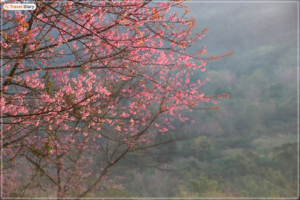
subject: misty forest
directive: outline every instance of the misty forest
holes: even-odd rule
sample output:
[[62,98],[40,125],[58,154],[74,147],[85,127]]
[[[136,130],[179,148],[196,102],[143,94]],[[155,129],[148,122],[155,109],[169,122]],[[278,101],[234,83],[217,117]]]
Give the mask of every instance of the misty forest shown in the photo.
[[[177,125],[175,131],[165,135],[166,138],[156,138],[161,140],[178,135],[187,134],[192,138],[182,141],[178,141],[156,149],[149,153],[149,159],[135,161],[133,156],[131,162],[125,162],[119,166],[126,166],[126,170],[115,170],[126,177],[122,183],[125,190],[117,190],[112,188],[103,192],[103,196],[136,197],[274,197],[295,197],[297,193],[297,86],[297,27],[296,8],[295,4],[249,3],[220,4],[210,3],[189,3],[190,15],[195,17],[197,21],[196,30],[209,29],[204,38],[188,51],[193,52],[193,48],[197,49],[197,44],[201,47],[207,45],[208,55],[218,55],[229,49],[234,51],[233,56],[215,60],[207,63],[205,73],[195,73],[190,80],[195,81],[210,78],[203,89],[205,94],[212,94],[216,97],[223,92],[231,96],[227,99],[221,99],[218,110],[183,111],[182,115],[191,118],[195,123],[190,122]],[[153,158],[161,160],[168,170],[160,170],[150,166]]]

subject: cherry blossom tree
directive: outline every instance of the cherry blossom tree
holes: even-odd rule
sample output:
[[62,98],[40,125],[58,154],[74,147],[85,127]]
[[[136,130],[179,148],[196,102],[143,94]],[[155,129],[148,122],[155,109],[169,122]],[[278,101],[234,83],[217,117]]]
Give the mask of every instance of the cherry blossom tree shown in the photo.
[[[210,79],[191,82],[190,77],[195,69],[205,70],[206,61],[233,54],[229,52],[222,56],[202,58],[206,51],[205,46],[193,55],[186,54],[186,50],[203,37],[208,28],[199,33],[191,34],[196,22],[192,17],[188,19],[168,11],[174,8],[188,11],[187,7],[180,1],[153,3],[149,0],[136,0],[134,1],[111,1],[89,2],[72,1],[64,2],[36,2],[38,8],[33,11],[9,11],[1,8],[3,22],[1,26],[1,86],[2,154],[2,171],[4,196],[55,196],[59,199],[65,197],[83,197],[96,194],[110,187],[123,187],[114,183],[110,178],[110,170],[131,155],[138,155],[143,159],[148,150],[175,140],[159,141],[154,139],[174,128],[172,124],[177,120],[183,122],[190,119],[180,115],[180,109],[197,109],[198,102],[209,102],[212,98],[203,94],[200,87]],[[228,96],[222,93],[219,98]]]

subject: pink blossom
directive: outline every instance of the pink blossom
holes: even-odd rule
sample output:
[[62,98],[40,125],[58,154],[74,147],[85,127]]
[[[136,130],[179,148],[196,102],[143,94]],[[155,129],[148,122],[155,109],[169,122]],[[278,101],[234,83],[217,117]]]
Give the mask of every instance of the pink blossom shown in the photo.
[[173,22],[175,19],[175,17],[171,15],[170,15],[169,19],[171,19],[169,20]]
[[6,124],[5,127],[6,130],[8,130],[12,127],[10,125]]
[[43,94],[41,97],[44,102],[45,102],[49,101],[49,97],[50,98],[48,94]]
[[38,126],[39,122],[40,121],[34,121],[33,124],[34,126]]
[[7,48],[8,46],[8,44],[6,43],[2,43],[3,48]]

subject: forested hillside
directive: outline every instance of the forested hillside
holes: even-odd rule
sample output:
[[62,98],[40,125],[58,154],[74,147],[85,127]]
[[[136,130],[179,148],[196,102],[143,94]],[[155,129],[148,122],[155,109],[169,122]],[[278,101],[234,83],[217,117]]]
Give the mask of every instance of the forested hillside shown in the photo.
[[[131,181],[123,182],[124,191],[113,191],[102,195],[141,197],[295,197],[297,193],[297,89],[297,75],[298,71],[297,62],[297,4],[287,3],[283,4],[275,3],[190,3],[190,11],[189,15],[194,16],[197,21],[196,29],[198,33],[205,28],[210,28],[203,39],[195,45],[194,50],[206,45],[208,53],[203,55],[219,55],[229,50],[235,51],[233,56],[207,63],[205,72],[200,71],[192,76],[192,81],[210,79],[203,89],[204,93],[216,95],[224,93],[231,95],[228,99],[220,99],[219,110],[201,110],[193,112],[186,111],[181,114],[193,119],[195,123],[189,122],[181,126],[175,123],[177,130],[169,135],[176,135],[185,134],[199,136],[187,140],[170,143],[168,147],[161,148],[156,156],[162,159],[172,171],[161,171],[152,167],[148,168],[143,166],[151,163],[150,159],[138,165],[131,165],[127,162],[127,166],[136,166],[131,171],[127,169],[122,174],[128,178],[132,177]],[[206,103],[202,105],[203,109],[209,107]],[[165,155],[159,152],[170,152]]]

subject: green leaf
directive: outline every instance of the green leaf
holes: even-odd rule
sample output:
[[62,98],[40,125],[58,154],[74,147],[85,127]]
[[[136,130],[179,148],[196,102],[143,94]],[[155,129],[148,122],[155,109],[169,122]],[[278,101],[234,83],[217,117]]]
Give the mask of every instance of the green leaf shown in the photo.
[[50,89],[52,86],[52,82],[50,81],[47,82],[49,87]]
[[85,75],[86,73],[86,71],[82,68],[81,67],[79,71],[83,74]]
[[38,149],[31,149],[32,153],[39,158],[42,156],[40,155],[42,155]]
[[49,142],[46,142],[44,147],[45,151],[46,149],[48,153],[52,150],[52,146],[49,145]]

